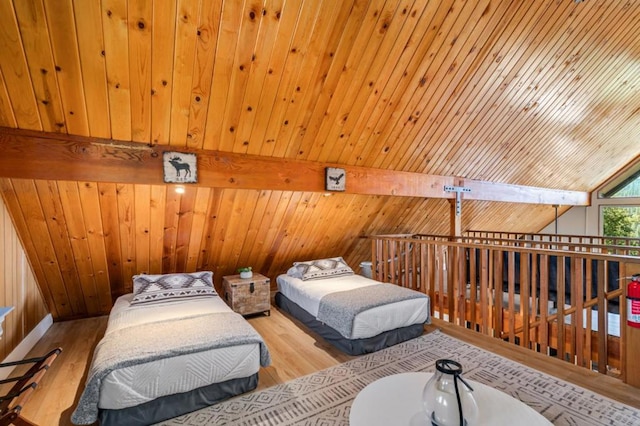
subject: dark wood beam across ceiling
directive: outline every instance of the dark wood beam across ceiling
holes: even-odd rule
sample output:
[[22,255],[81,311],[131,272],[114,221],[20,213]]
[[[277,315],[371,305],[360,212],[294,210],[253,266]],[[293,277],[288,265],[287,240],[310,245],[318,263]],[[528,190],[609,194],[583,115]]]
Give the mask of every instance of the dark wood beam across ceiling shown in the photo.
[[[253,189],[324,192],[325,167],[339,167],[345,170],[347,178],[345,193],[349,194],[402,196],[432,198],[455,198],[455,193],[445,191],[443,187],[457,185],[472,190],[463,194],[463,199],[538,204],[589,205],[589,193],[585,192],[543,188],[465,179],[460,177],[435,175],[351,166],[204,150],[187,149],[181,146],[176,151],[196,154],[198,163],[198,182],[187,185],[217,188]],[[146,144],[4,128],[0,128],[0,177],[54,180],[154,184],[164,184],[162,157],[163,151],[174,151],[171,146]]]

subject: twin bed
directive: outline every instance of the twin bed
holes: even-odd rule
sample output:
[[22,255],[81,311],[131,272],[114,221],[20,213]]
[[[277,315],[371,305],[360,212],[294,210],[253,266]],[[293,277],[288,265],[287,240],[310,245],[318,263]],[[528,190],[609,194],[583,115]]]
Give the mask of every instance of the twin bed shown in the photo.
[[287,273],[277,277],[278,292],[275,299],[277,305],[283,310],[296,318],[327,341],[349,355],[356,355],[373,352],[419,336],[424,332],[424,324],[430,322],[430,307],[428,295],[395,285],[386,284],[355,274],[341,257],[294,263]]
[[[101,425],[138,425],[155,423],[207,406],[236,395],[256,389],[260,367],[270,365],[270,354],[262,338],[241,315],[233,312],[214,290],[211,271],[186,274],[140,275],[134,277],[134,292],[120,297],[112,308],[104,338],[97,345],[84,390],[71,420],[75,425],[92,424],[99,418]],[[429,298],[424,294],[393,285],[384,284],[355,274],[340,257],[295,263],[287,274],[277,277],[276,304],[343,351],[353,355],[372,352],[418,336],[423,333],[423,324],[429,322]]]
[[100,425],[141,425],[159,422],[215,403],[256,388],[259,368],[270,364],[269,351],[261,337],[242,316],[232,311],[213,289],[211,271],[190,274],[147,275],[134,277],[134,293],[122,296],[115,303],[110,314],[105,335],[96,347],[84,391],[72,418],[74,424],[91,424],[100,419]]

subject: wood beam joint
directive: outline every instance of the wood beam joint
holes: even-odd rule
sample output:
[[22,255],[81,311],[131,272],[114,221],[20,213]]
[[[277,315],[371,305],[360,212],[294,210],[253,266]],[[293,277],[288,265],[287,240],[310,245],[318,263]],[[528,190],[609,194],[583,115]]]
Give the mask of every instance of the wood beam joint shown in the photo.
[[462,193],[470,193],[472,189],[461,186],[451,186],[445,185],[444,190],[446,192],[455,194],[455,216],[461,216],[462,210]]

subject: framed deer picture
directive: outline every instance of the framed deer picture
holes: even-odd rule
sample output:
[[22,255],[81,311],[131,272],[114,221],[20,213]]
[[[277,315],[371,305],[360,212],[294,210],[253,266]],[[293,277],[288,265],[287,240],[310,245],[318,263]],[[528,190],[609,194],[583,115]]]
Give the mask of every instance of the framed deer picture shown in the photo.
[[191,153],[173,152],[163,152],[163,167],[164,183],[197,183],[197,159],[196,154]]

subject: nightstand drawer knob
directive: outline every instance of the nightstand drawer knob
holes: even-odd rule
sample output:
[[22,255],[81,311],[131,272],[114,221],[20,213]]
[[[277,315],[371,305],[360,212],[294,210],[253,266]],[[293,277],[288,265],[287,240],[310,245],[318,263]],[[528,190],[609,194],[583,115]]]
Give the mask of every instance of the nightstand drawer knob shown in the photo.
[[255,284],[256,283],[252,282],[250,284],[250,293],[253,293],[255,290]]

